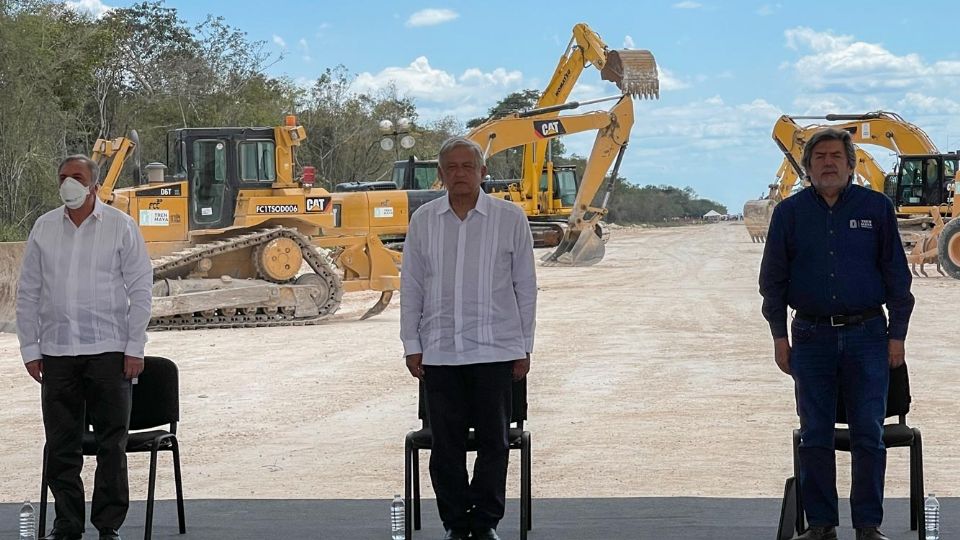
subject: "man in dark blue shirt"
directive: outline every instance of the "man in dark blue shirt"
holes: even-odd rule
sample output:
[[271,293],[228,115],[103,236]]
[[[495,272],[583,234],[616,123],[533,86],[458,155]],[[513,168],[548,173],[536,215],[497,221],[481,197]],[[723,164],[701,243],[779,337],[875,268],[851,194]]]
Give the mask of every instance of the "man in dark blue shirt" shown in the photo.
[[[828,128],[814,134],[805,147],[801,163],[813,185],[780,203],[773,212],[759,276],[764,316],[770,325],[778,368],[794,378],[801,437],[799,452],[800,491],[811,528],[797,538],[805,540],[835,540],[839,523],[834,432],[838,391],[843,392],[851,435],[852,463],[851,515],[858,540],[887,540],[880,530],[886,457],[882,436],[890,369],[904,363],[904,341],[915,300],[910,292],[911,280],[892,202],[883,194],[852,184],[856,156],[849,132]],[[792,348],[787,336],[787,306],[796,310],[791,326]],[[889,324],[881,306],[885,303],[889,316]]]

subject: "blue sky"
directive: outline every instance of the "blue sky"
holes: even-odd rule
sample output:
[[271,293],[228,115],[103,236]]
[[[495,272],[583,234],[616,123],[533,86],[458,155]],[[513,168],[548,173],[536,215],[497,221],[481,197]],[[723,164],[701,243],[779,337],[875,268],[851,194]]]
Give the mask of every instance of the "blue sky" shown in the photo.
[[[199,22],[209,13],[223,16],[228,23],[267,43],[267,50],[281,59],[269,71],[307,85],[326,68],[344,64],[354,76],[357,91],[373,91],[393,81],[402,93],[415,99],[422,122],[452,115],[462,122],[481,115],[510,91],[544,88],[577,22],[586,22],[612,48],[650,49],[661,68],[661,99],[635,102],[636,121],[620,173],[634,183],[688,186],[738,212],[745,200],[765,193],[783,157],[769,136],[779,114],[815,115],[889,110],[924,128],[942,151],[960,149],[960,51],[953,2],[838,2],[813,0],[794,2],[679,0],[661,2],[589,1],[526,2],[494,0],[479,2],[405,2],[276,0],[272,2],[167,0],[188,22]],[[618,90],[590,67],[575,88],[572,100],[614,95]],[[71,4],[94,12],[135,3],[127,0],[80,0]],[[587,155],[593,135],[566,137],[567,150]],[[889,170],[896,159],[883,148],[866,148]]]

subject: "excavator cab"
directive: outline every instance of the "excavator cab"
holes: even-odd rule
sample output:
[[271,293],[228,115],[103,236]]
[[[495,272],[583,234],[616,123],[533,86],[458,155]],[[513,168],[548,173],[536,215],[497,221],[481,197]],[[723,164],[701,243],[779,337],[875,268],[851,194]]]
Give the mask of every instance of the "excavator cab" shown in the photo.
[[906,209],[912,207],[924,207],[924,214],[927,207],[945,205],[949,203],[950,193],[947,189],[953,180],[958,169],[958,155],[954,154],[930,155],[901,155],[894,187],[889,190],[888,194],[894,193],[896,206]]
[[[553,187],[552,192],[554,200],[559,200],[561,208],[569,209],[573,206],[579,187],[580,182],[576,174],[576,166],[553,166]],[[548,170],[544,169],[540,181],[540,193],[546,193],[548,184]]]
[[394,162],[394,166],[392,174],[392,182],[397,186],[396,189],[411,190],[429,190],[438,185],[438,162],[435,160],[419,160],[413,155],[409,159]]

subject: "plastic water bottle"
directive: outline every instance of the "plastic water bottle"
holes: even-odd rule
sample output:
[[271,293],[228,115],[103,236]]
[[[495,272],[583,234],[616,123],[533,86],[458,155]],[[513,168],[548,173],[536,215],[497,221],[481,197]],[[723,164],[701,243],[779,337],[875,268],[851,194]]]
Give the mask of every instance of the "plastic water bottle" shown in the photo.
[[26,501],[21,507],[19,515],[19,540],[36,540],[36,530],[35,509],[29,501]]
[[405,540],[405,513],[404,502],[401,496],[399,494],[394,496],[390,509],[391,522],[392,540]]
[[925,528],[925,540],[940,540],[940,503],[932,492],[925,500],[924,508]]

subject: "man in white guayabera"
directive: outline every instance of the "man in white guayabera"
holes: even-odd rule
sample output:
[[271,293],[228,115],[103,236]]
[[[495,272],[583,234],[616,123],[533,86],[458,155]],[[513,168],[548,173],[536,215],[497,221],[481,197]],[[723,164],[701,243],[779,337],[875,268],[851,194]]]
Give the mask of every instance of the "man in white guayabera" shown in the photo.
[[[453,137],[443,143],[439,155],[439,175],[448,194],[421,206],[411,218],[405,243],[401,279],[401,334],[409,372],[424,382],[433,439],[429,467],[447,539],[497,540],[496,528],[504,513],[512,381],[523,379],[529,371],[534,339],[537,290],[532,235],[523,211],[514,204],[488,195],[479,188],[486,171],[480,146],[466,139]],[[472,481],[468,482],[466,466],[466,439],[468,427],[475,427],[478,448]]]
[[152,268],[143,239],[136,224],[126,214],[101,202],[97,197],[99,166],[87,157],[78,155],[65,158],[59,166],[60,197],[65,204],[43,215],[36,222],[27,241],[17,294],[16,317],[21,354],[28,372],[41,386],[41,400],[47,447],[46,473],[55,501],[56,517],[53,530],[44,540],[80,540],[85,526],[84,490],[80,475],[83,463],[82,440],[86,418],[92,424],[98,448],[90,522],[98,529],[100,540],[117,540],[129,506],[126,447],[132,396],[132,381],[143,369],[147,327],[151,309]]

